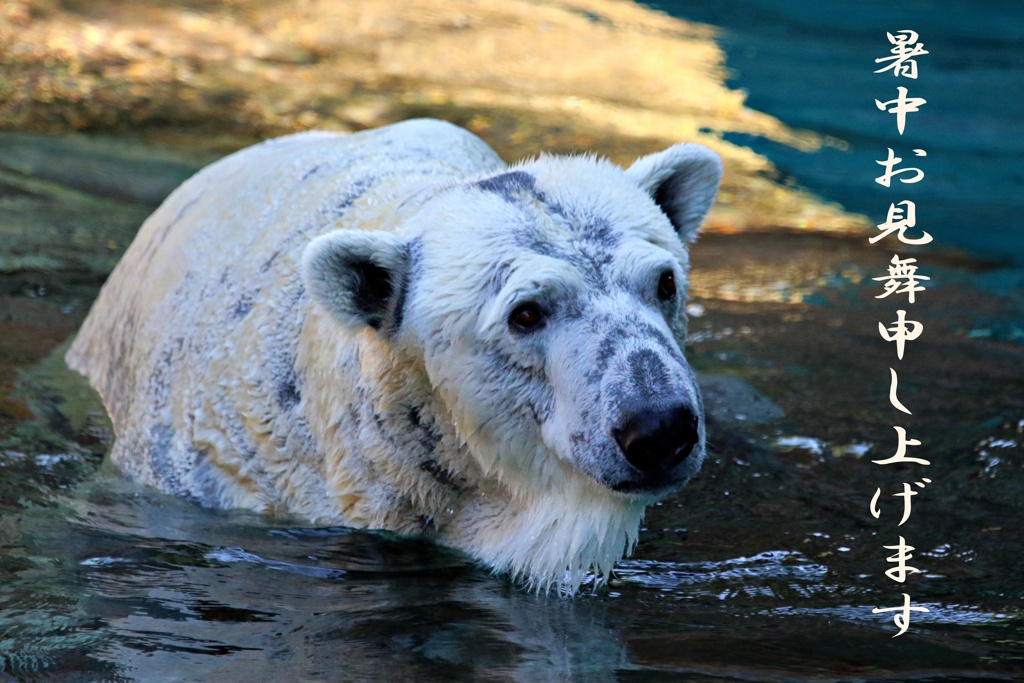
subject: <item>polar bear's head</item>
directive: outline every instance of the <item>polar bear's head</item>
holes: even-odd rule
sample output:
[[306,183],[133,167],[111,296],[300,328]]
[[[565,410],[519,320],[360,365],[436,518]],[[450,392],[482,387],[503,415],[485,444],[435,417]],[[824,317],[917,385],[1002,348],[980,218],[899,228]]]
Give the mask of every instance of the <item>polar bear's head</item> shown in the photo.
[[705,451],[703,401],[682,350],[686,335],[687,248],[715,197],[721,173],[719,157],[701,145],[682,144],[640,159],[627,170],[590,157],[544,157],[491,175],[417,192],[418,209],[393,232],[338,231],[314,240],[304,256],[305,277],[315,298],[346,327],[372,328],[403,354],[416,356],[458,434],[484,473],[498,480],[519,500],[568,495],[635,512],[684,482],[698,471]]

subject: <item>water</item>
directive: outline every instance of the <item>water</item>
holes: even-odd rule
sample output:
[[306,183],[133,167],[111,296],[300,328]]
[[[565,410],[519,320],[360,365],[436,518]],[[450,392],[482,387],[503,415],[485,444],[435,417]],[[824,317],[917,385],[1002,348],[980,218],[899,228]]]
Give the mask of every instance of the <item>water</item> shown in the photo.
[[63,509],[22,511],[19,563],[4,568],[15,580],[2,591],[7,646],[5,666],[26,679],[75,674],[85,680],[282,680],[433,680],[445,678],[499,680],[651,680],[661,674],[686,674],[688,680],[786,680],[799,679],[904,680],[911,676],[959,681],[987,661],[1006,671],[1018,634],[1011,616],[964,605],[925,601],[935,612],[917,623],[914,645],[893,644],[861,604],[864,586],[848,585],[805,551],[772,550],[714,561],[678,547],[686,536],[675,529],[647,553],[663,559],[628,561],[607,595],[566,600],[529,594],[436,549],[366,533],[274,527],[242,515],[213,515],[100,477]]
[[[686,19],[705,22],[720,28],[720,43],[726,51],[731,85],[748,91],[748,106],[781,118],[786,124],[836,138],[837,144],[809,154],[752,136],[725,135],[773,159],[782,175],[880,223],[890,202],[909,198],[918,205],[918,224],[936,237],[930,249],[946,244],[973,250],[993,258],[1024,264],[1024,154],[1024,118],[1020,114],[1024,88],[1024,6],[1012,0],[979,3],[968,0],[865,1],[850,3],[803,0],[661,0],[649,4]],[[929,53],[918,58],[919,77],[915,80],[874,73],[874,59],[890,55],[886,32],[914,29]],[[873,182],[889,147],[908,160],[914,147],[927,150],[927,159],[914,159],[926,173],[923,182],[890,190]],[[879,111],[873,101],[895,99],[897,84],[908,88],[909,96],[927,99],[919,112],[908,114],[905,133],[899,136],[893,115]]]
[[[691,357],[706,392],[711,454],[694,485],[650,509],[638,548],[606,590],[569,599],[532,594],[451,551],[383,534],[304,527],[303,521],[206,511],[126,481],[99,464],[113,437],[93,393],[61,363],[65,340],[77,328],[107,269],[158,192],[216,153],[214,143],[188,155],[126,137],[3,138],[0,148],[45,160],[32,169],[0,173],[0,210],[39,222],[23,238],[38,240],[37,260],[0,276],[0,680],[472,680],[903,681],[1016,680],[1024,676],[1024,578],[1020,563],[1024,500],[1024,275],[1009,263],[1021,245],[1017,119],[1003,114],[1015,97],[1007,79],[1020,73],[1016,5],[944,3],[945,14],[912,2],[899,4],[934,54],[921,79],[937,118],[912,118],[909,125],[937,164],[919,201],[939,241],[919,252],[933,282],[912,310],[928,327],[899,366],[875,328],[896,307],[871,282],[891,255],[858,239],[780,232],[704,236],[693,250]],[[751,138],[794,181],[872,215],[883,205],[872,188],[873,153],[893,143],[869,99],[878,96],[869,66],[890,27],[873,4],[694,2],[682,6],[681,15],[727,27],[721,39],[753,106],[850,143],[809,155]],[[888,471],[869,462],[894,452],[896,423],[921,440],[933,465],[927,470]],[[875,488],[893,491],[923,475],[933,480],[914,500],[912,518],[897,529],[901,501],[884,499],[878,521],[867,510]],[[916,547],[913,564],[925,570],[900,586],[885,577],[886,557],[899,534]],[[54,157],[94,164],[99,189],[64,188]],[[914,615],[910,631],[896,640],[892,618],[870,610],[900,604],[904,591],[930,612]],[[908,418],[887,407],[888,367],[899,367],[901,398],[915,413]],[[982,111],[952,79],[958,71],[993,103]],[[61,238],[62,220],[82,226],[71,240]],[[977,134],[949,135],[958,116]],[[105,172],[127,179],[112,198]],[[985,217],[987,230],[971,229],[973,217]],[[968,246],[985,258],[951,249]]]

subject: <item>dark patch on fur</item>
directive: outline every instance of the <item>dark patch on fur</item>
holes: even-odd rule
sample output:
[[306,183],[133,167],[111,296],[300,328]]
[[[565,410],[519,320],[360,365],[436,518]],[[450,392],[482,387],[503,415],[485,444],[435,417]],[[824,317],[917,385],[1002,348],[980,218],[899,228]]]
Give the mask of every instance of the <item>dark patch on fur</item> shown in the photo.
[[627,359],[633,389],[639,398],[653,400],[657,399],[670,390],[672,383],[671,373],[655,352],[651,349],[642,349],[629,355]]
[[607,332],[598,342],[595,360],[595,364],[597,368],[605,369],[611,359],[616,353],[622,341],[629,333],[627,329],[623,326],[619,326]]
[[287,310],[292,311],[305,296],[305,285],[301,280],[301,276],[296,273],[293,277],[293,280],[296,281],[292,294],[286,301]]
[[209,454],[207,449],[193,449],[189,451],[194,456],[193,485],[193,493],[192,497],[199,505],[209,508],[218,508],[221,504],[221,492],[223,485],[219,471],[209,461]]
[[388,307],[388,330],[392,335],[397,334],[405,318],[405,310],[411,278],[411,274],[414,268],[419,273],[422,243],[420,238],[416,238],[405,247],[405,257],[406,267],[402,273],[395,274],[396,286],[394,295]]
[[262,366],[265,372],[266,382],[264,391],[270,393],[277,406],[283,411],[290,411],[300,404],[302,379],[298,376],[295,367],[302,312],[297,309],[303,299],[305,291],[301,281],[301,277],[297,272],[292,274],[288,282],[272,294],[278,299],[274,309],[274,323],[269,332],[263,335],[259,347],[264,355]]
[[615,230],[608,219],[602,216],[594,216],[584,222],[580,231],[580,235],[589,242],[593,243],[611,250],[617,247],[621,241],[620,236]]
[[160,424],[151,428],[148,441],[150,448],[150,465],[157,479],[168,491],[176,493],[181,491],[181,485],[176,472],[171,452],[173,439],[175,432],[173,426],[169,424]]
[[517,204],[522,194],[528,195],[542,205],[547,213],[569,221],[569,215],[566,209],[559,203],[550,198],[545,192],[537,187],[535,176],[521,169],[517,169],[496,175],[476,182],[472,186],[486,192],[496,194],[508,203]]
[[[514,370],[530,378],[532,382],[548,384],[547,376],[543,368],[535,366],[525,365],[521,363],[499,345],[493,343],[488,345],[484,353],[488,361],[489,369],[499,375],[510,370]],[[500,375],[493,378],[497,380],[496,387],[502,384]]]
[[591,287],[597,289],[606,288],[608,284],[609,266],[613,260],[615,248],[619,245],[620,239],[608,221],[602,218],[586,218],[582,220],[562,213],[563,217],[570,230],[569,238],[555,242],[532,226],[517,232],[513,236],[514,243],[520,248],[541,255],[567,262],[583,276]]
[[240,321],[243,319],[250,313],[254,306],[255,302],[254,297],[250,294],[243,294],[235,303],[231,309],[231,315],[236,321]]
[[302,182],[306,180],[311,176],[315,174],[322,168],[322,164],[317,164],[308,170],[300,177],[299,181]]
[[166,234],[170,229],[172,227],[184,218],[184,217],[191,209],[202,197],[202,192],[200,194],[185,204],[179,211],[174,218],[164,229],[161,239],[166,236]]
[[175,356],[182,351],[184,344],[184,337],[179,336],[174,338],[164,345],[159,356],[154,364],[148,381],[147,394],[152,402],[154,409],[160,409],[166,405],[170,392],[170,380],[172,369],[176,365]]
[[150,242],[146,251],[141,257],[141,260],[149,261],[165,240],[167,236],[174,226],[184,218],[191,209],[202,197],[202,192],[200,194],[184,204],[173,219],[168,223],[161,227],[159,231]]
[[434,453],[442,437],[434,424],[430,423],[423,419],[422,413],[419,407],[414,406],[409,409],[408,414],[409,421],[418,436],[420,443],[427,453]]
[[285,377],[279,379],[276,388],[275,394],[278,406],[284,411],[289,411],[295,408],[301,402],[301,393],[298,387],[296,375],[292,369]]
[[[497,195],[509,204],[520,206],[526,223],[512,235],[513,242],[520,248],[540,255],[565,261],[583,275],[592,288],[607,287],[608,266],[612,261],[615,249],[622,240],[607,217],[592,214],[590,209],[583,207],[568,207],[557,201],[537,185],[536,177],[523,170],[512,170],[476,182],[469,186]],[[524,195],[536,202],[546,215],[560,220],[569,231],[568,238],[555,241],[531,224],[532,214],[523,202]],[[488,280],[493,292],[499,291],[507,275],[499,271]]]
[[351,206],[380,180],[380,177],[374,176],[367,176],[356,181],[347,189],[346,193],[337,198],[331,207],[332,219],[340,218],[346,211]]
[[487,362],[487,375],[482,378],[485,383],[490,382],[495,386],[499,386],[509,381],[508,372],[513,371],[519,374],[523,382],[534,387],[543,387],[543,391],[537,393],[541,395],[541,403],[535,403],[531,400],[523,405],[522,410],[528,411],[532,419],[538,424],[542,424],[550,420],[553,409],[553,401],[550,384],[545,371],[542,367],[529,366],[522,364],[496,344],[491,344],[484,352]]
[[583,317],[585,310],[583,302],[576,298],[569,298],[560,302],[560,313],[566,320],[576,320]]
[[492,296],[497,295],[506,285],[512,271],[512,266],[510,261],[504,261],[495,268],[490,274],[488,278],[487,287]]
[[536,180],[534,176],[522,170],[514,170],[487,178],[473,184],[473,186],[483,191],[499,195],[505,202],[515,203],[520,194],[527,193],[536,197]]
[[434,459],[427,459],[419,465],[420,469],[430,474],[435,481],[445,486],[453,488],[458,488],[454,480],[454,475],[442,466]]
[[265,273],[269,270],[276,259],[281,253],[281,249],[279,248],[272,253],[261,265],[259,269],[259,273]]
[[[228,415],[223,424],[225,433],[231,445],[238,454],[246,461],[252,461],[257,455],[257,451],[249,436],[247,429],[241,418],[240,411],[236,409],[234,414]],[[222,395],[222,400],[232,406],[236,405],[232,402],[227,397]]]
[[[361,427],[362,423],[362,417],[358,406],[355,402],[346,409],[346,416],[350,423],[352,429],[352,433],[357,433]],[[343,420],[339,420],[336,426],[343,424]]]
[[569,255],[563,251],[557,249],[555,245],[549,240],[541,237],[537,231],[531,227],[513,234],[513,240],[514,244],[519,247],[530,252],[545,256],[550,256],[567,260]]
[[675,339],[666,334],[660,329],[652,325],[645,324],[638,327],[642,332],[650,338],[656,339],[659,345],[668,353],[670,357],[681,365],[686,366],[686,360],[680,346]]
[[586,374],[587,381],[594,383],[599,383],[602,376],[607,370],[610,361],[618,351],[623,340],[629,338],[646,338],[652,340],[681,365],[685,365],[685,358],[674,341],[661,330],[654,326],[641,320],[632,320],[611,329],[598,341],[593,369]]
[[202,193],[184,204],[173,219],[159,228],[157,232],[149,242],[144,250],[140,255],[138,261],[143,264],[149,264],[152,260],[156,252],[165,240],[168,234],[178,222],[182,220],[191,209],[202,197]]

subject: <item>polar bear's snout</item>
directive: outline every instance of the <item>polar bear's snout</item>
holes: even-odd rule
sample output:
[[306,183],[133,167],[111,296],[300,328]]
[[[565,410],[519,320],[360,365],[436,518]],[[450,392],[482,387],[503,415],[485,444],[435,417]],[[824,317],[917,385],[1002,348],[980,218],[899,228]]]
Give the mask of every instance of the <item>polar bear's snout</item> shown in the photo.
[[[645,335],[624,337],[618,340],[620,351],[609,359],[602,373],[601,389],[594,399],[602,407],[597,412],[603,416],[602,424],[582,428],[589,435],[586,448],[576,450],[575,455],[582,468],[603,485],[617,492],[635,495],[661,495],[681,485],[700,471],[705,449],[702,399],[692,371],[675,341],[655,333],[636,319],[631,326],[637,330],[646,330]],[[601,451],[603,456],[595,457],[583,454],[587,450]],[[581,405],[581,413],[593,412]]]
[[682,463],[689,457],[700,440],[699,431],[700,421],[689,402],[658,409],[641,409],[627,416],[622,425],[613,429],[613,437],[620,448],[626,460],[648,478],[659,478]]

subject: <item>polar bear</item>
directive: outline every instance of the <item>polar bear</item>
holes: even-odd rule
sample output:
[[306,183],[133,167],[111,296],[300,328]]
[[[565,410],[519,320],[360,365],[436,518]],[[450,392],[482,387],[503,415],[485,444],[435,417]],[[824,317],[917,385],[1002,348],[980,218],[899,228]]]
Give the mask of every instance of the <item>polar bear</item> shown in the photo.
[[297,515],[311,522],[425,535],[542,590],[575,591],[591,570],[600,580],[634,544],[644,509],[697,473],[705,452],[703,401],[682,349],[686,334],[687,247],[715,198],[721,174],[720,158],[704,146],[682,143],[638,160],[626,170],[591,156],[545,156],[509,167],[481,139],[449,123],[414,120],[355,134],[307,132],[274,139],[233,154],[201,171],[172,193],[144,225],[105,285],[66,357],[100,392],[115,428],[112,462],[136,480],[211,506]]

